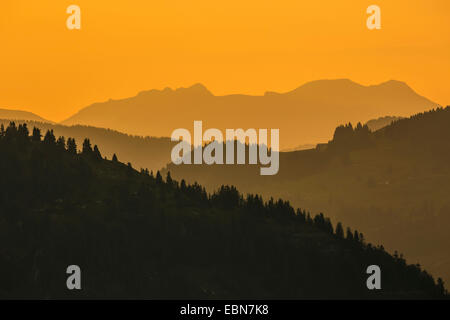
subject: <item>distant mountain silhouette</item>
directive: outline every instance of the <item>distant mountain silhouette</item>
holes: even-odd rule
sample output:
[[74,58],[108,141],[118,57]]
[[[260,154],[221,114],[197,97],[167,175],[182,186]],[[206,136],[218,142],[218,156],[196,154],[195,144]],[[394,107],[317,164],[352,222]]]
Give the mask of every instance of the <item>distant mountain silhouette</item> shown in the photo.
[[[61,136],[74,138],[78,144],[78,149],[81,150],[83,139],[88,138],[96,143],[103,155],[110,159],[115,153],[119,160],[125,163],[131,162],[136,169],[143,168],[155,171],[162,168],[171,161],[171,152],[172,148],[176,143],[167,138],[133,136],[108,129],[77,125],[75,126],[68,126],[32,121],[16,121],[16,124],[26,123],[30,128],[35,127],[39,128],[43,132],[52,129],[56,138]],[[0,119],[0,123],[7,127],[11,120]]]
[[2,109],[0,109],[0,119],[21,120],[37,121],[39,122],[54,123],[51,121],[43,118],[31,112],[18,110]]
[[[159,171],[154,176],[145,170],[139,172],[115,159],[105,161],[93,141],[84,140],[81,153],[75,150],[71,139],[57,139],[51,131],[44,132],[22,125],[12,124],[0,130],[0,221],[2,246],[0,252],[0,299],[100,299],[104,298],[135,299],[326,299],[358,299],[446,298],[446,289],[441,279],[436,280],[419,265],[408,265],[403,257],[387,253],[382,246],[375,246],[367,242],[362,233],[332,222],[322,214],[312,216],[306,211],[294,208],[285,200],[263,202],[259,195],[242,196],[234,187],[222,186],[215,194],[207,194],[202,186],[173,180],[169,174],[163,179]],[[73,263],[81,267],[82,290],[68,290],[65,283],[70,283],[66,270]],[[371,265],[381,266],[381,290],[368,290],[366,269]]]
[[211,192],[223,184],[234,185],[245,193],[259,193],[267,199],[280,197],[289,201],[294,205],[315,212],[326,212],[333,221],[341,221],[365,231],[367,238],[376,243],[382,242],[389,251],[399,250],[407,255],[414,263],[419,261],[435,275],[442,276],[446,282],[450,282],[450,213],[450,118],[450,107],[414,115],[409,118],[399,120],[373,133],[365,126],[341,126],[336,129],[333,139],[328,144],[319,144],[316,149],[280,153],[279,172],[273,176],[260,176],[259,165],[169,165],[163,173],[170,171],[174,178],[202,184]]
[[198,84],[188,88],[143,91],[134,97],[120,100],[110,100],[106,102],[92,104],[61,123],[67,125],[80,124],[113,129],[132,134],[160,136],[170,136],[175,128],[192,128],[194,120],[203,120],[205,128],[217,128],[223,130],[227,128],[280,128],[280,144],[282,149],[291,148],[304,144],[323,142],[328,140],[336,126],[345,122],[363,122],[383,116],[408,116],[437,106],[436,104],[414,92],[407,84],[397,81],[389,81],[378,85],[364,86],[347,79],[323,80],[310,82],[292,91],[285,93],[268,92],[262,96],[238,95],[215,96],[202,85]]
[[404,117],[386,116],[384,117],[382,117],[375,119],[370,120],[366,123],[370,130],[372,131],[376,131],[389,125],[393,122],[399,120],[403,118]]

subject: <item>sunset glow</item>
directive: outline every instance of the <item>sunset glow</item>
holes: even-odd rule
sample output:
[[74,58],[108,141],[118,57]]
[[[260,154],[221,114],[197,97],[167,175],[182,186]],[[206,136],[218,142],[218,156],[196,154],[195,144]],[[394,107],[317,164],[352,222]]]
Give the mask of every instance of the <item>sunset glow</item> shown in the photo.
[[[64,1],[44,0],[40,1],[4,0],[0,4],[0,35],[1,39],[0,66],[0,108],[29,110],[51,120],[60,121],[93,102],[132,96],[142,90],[184,87],[200,82],[217,95],[234,93],[263,94],[266,90],[283,92],[291,90],[308,81],[319,79],[348,78],[365,85],[378,83],[392,79],[404,81],[420,94],[442,105],[450,104],[450,95],[446,78],[450,69],[450,2],[446,0],[420,1],[392,0],[376,0],[381,9],[382,30],[368,30],[366,26],[367,8],[373,2],[362,0],[340,1],[329,0],[315,1],[282,0],[278,1],[208,1],[204,0],[182,1],[96,1],[78,0]],[[74,3],[80,6],[82,17],[82,30],[67,30],[65,22],[67,18],[66,8]]]

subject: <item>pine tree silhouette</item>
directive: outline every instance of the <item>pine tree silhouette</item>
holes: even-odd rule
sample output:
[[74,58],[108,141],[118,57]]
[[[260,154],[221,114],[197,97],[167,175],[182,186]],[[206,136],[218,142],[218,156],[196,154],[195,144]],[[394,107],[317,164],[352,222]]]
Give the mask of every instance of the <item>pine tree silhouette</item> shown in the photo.
[[340,239],[343,239],[344,237],[344,232],[341,222],[338,222],[336,226],[336,228],[335,232],[336,236]]
[[68,138],[67,143],[67,149],[69,153],[73,154],[77,154],[77,147],[76,142],[74,138]]
[[56,142],[57,147],[61,149],[65,149],[66,145],[66,142],[64,137],[62,136],[60,136]]
[[33,129],[32,136],[32,141],[36,142],[40,142],[41,140],[41,136],[42,138],[41,132],[39,128],[34,127]]
[[86,139],[83,141],[82,150],[82,154],[87,155],[93,154],[91,153],[93,152],[90,141],[88,138],[84,138]]
[[95,159],[100,160],[102,159],[102,156],[97,145],[94,145],[93,154]]
[[44,144],[51,146],[55,145],[56,143],[56,139],[54,135],[53,130],[48,130],[45,135],[43,140]]

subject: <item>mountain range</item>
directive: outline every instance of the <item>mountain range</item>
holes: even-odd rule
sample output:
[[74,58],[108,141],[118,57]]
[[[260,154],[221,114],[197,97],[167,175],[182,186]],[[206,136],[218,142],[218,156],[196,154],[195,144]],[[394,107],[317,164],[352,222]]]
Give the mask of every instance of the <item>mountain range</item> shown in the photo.
[[389,81],[378,85],[364,86],[347,79],[321,80],[307,83],[290,92],[283,93],[267,92],[261,96],[237,94],[218,96],[214,95],[203,85],[197,84],[187,88],[141,91],[137,96],[119,100],[112,100],[88,106],[60,123],[66,125],[78,124],[108,128],[135,135],[168,136],[177,128],[185,128],[192,130],[194,120],[202,120],[205,128],[217,128],[223,131],[228,128],[259,128],[280,129],[280,145],[282,149],[293,148],[303,144],[314,144],[328,141],[335,127],[344,122],[365,122],[371,119],[386,116],[407,116],[433,108],[438,105],[417,94],[407,84],[397,81]]
[[[366,123],[373,132],[404,116],[425,110],[435,104],[429,100],[418,95],[405,83],[397,81],[390,81],[374,86],[363,86],[346,79],[338,80],[320,80],[307,83],[292,91],[283,94],[268,92],[263,96],[234,95],[222,96],[215,96],[202,85],[197,84],[188,88],[143,91],[135,97],[119,100],[112,100],[102,103],[97,103],[82,109],[74,115],[58,124],[27,111],[0,109],[0,119],[7,119],[33,121],[28,124],[44,130],[53,129],[55,134],[74,138],[80,141],[89,136],[100,148],[105,155],[110,158],[115,151],[122,161],[130,162],[138,168],[160,169],[170,161],[170,150],[173,145],[168,138],[155,137],[169,137],[174,128],[183,127],[190,129],[194,120],[204,120],[205,126],[223,128],[281,128],[280,142],[282,151],[291,151],[315,148],[317,143],[328,141],[337,125],[348,121],[363,122],[370,120]],[[1,121],[6,126],[9,121]]]

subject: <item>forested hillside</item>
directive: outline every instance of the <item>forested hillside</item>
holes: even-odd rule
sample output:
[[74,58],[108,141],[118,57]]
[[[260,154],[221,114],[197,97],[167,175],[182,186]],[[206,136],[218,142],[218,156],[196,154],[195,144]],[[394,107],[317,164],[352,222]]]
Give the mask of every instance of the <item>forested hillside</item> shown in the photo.
[[[445,290],[441,280],[436,281],[418,265],[408,265],[401,256],[390,256],[381,246],[376,247],[366,242],[362,233],[344,228],[339,223],[335,228],[323,214],[313,216],[281,200],[264,201],[257,195],[242,196],[234,187],[222,186],[216,193],[209,195],[201,185],[174,181],[169,174],[164,180],[158,171],[154,177],[147,171],[137,172],[130,166],[114,160],[103,160],[99,149],[88,140],[83,141],[81,153],[77,152],[76,144],[82,142],[71,139],[57,139],[50,130],[42,139],[40,131],[35,128],[30,134],[26,125],[11,125],[0,130],[0,236],[0,298],[7,298],[296,298],[442,298]],[[82,291],[69,291],[66,287],[66,267],[73,264],[80,265],[82,272]],[[373,264],[380,265],[382,272],[382,290],[369,291],[366,286],[366,267]]]
[[401,119],[382,129],[372,133],[367,126],[346,124],[337,128],[331,141],[326,144],[318,145],[316,149],[291,152],[281,152],[279,173],[274,176],[260,176],[259,165],[226,166],[220,165],[168,165],[174,178],[183,178],[190,182],[197,182],[205,186],[208,191],[214,191],[223,184],[234,184],[241,192],[261,194],[264,198],[279,197],[290,201],[293,205],[315,212],[326,212],[333,222],[340,221],[365,231],[367,239],[376,243],[383,243],[389,252],[401,251],[414,263],[421,263],[436,276],[442,276],[446,282],[450,281],[450,177],[450,108],[446,107],[419,114],[407,119]]
[[[114,153],[122,163],[131,162],[137,169],[146,168],[155,171],[160,169],[170,162],[170,156],[171,150],[175,143],[171,142],[169,138],[163,137],[135,136],[108,129],[79,125],[69,126],[33,121],[25,121],[30,128],[35,127],[39,128],[43,132],[52,129],[56,138],[60,136],[67,137],[72,137],[78,141],[82,142],[86,137],[95,142],[102,151],[103,156],[107,156],[110,160]],[[11,120],[0,119],[0,124],[7,126]],[[77,147],[81,151],[81,144]]]

